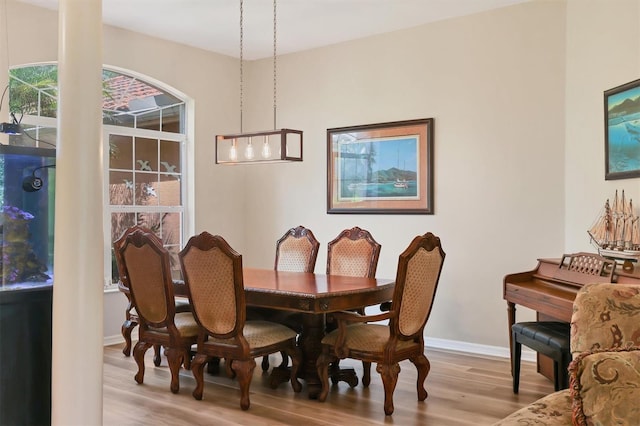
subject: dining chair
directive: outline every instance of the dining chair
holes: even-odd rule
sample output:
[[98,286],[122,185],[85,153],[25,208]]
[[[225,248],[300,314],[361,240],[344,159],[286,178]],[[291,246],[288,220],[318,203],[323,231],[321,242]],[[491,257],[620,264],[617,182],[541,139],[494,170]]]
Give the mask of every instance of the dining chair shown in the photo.
[[[327,275],[333,275],[356,276],[374,278],[376,273],[377,266],[381,249],[381,245],[373,238],[370,232],[357,226],[350,229],[343,230],[336,238],[327,244],[327,265],[326,269]],[[352,369],[340,370],[338,360],[332,366],[332,373],[331,377],[333,384],[343,379],[353,387],[357,386],[357,377]],[[370,379],[370,370],[371,364],[363,360],[364,380],[368,386]],[[327,332],[336,329],[335,321],[332,315],[327,315]],[[363,307],[357,310],[360,314],[365,315],[365,308]]]
[[143,383],[145,370],[144,357],[149,347],[156,345],[164,347],[171,374],[170,390],[174,393],[179,392],[179,369],[182,364],[188,370],[191,359],[191,346],[196,343],[199,328],[191,312],[176,312],[173,283],[170,266],[170,255],[154,234],[137,229],[127,235],[123,243],[118,249],[122,270],[121,280],[128,289],[139,320],[139,339],[133,350],[133,355],[139,368],[134,378],[139,384]]
[[[385,393],[384,410],[386,415],[390,415],[394,412],[393,395],[400,370],[399,362],[408,358],[416,367],[418,372],[417,383],[418,401],[426,400],[427,392],[424,388],[424,382],[430,370],[430,363],[424,353],[424,328],[431,311],[445,256],[439,238],[430,232],[416,237],[399,257],[391,310],[375,315],[363,316],[355,312],[345,311],[334,314],[339,327],[322,338],[322,351],[316,364],[322,387],[318,400],[325,401],[329,391],[329,364],[337,359],[350,358],[377,363],[377,372],[381,375]],[[389,319],[388,325],[371,323]],[[363,378],[363,386],[368,385]]]
[[381,245],[375,241],[369,231],[360,228],[356,226],[350,229],[345,229],[333,240],[328,243],[327,248],[327,275],[333,275],[356,276],[374,278],[381,249]]
[[[274,270],[280,271],[303,272],[314,272],[315,267],[320,244],[311,230],[302,226],[298,226],[288,230],[276,243]],[[302,315],[298,313],[289,312],[273,309],[265,308],[247,307],[247,319],[264,319],[283,324],[301,333]],[[269,357],[263,357],[261,365],[262,370],[265,371],[269,369]],[[285,354],[282,354],[282,362],[279,367],[285,368],[288,364],[288,359]]]
[[[124,243],[127,236],[137,230],[149,233],[152,237],[156,237],[159,244],[163,244],[153,231],[143,226],[136,225],[126,229],[118,239],[113,243],[114,253],[119,278],[118,281],[118,290],[126,296],[128,302],[125,311],[125,320],[121,327],[121,331],[122,335],[125,340],[125,345],[122,351],[125,356],[130,356],[131,352],[132,342],[131,335],[133,330],[139,323],[138,315],[132,302],[129,288],[123,283],[127,280],[123,280],[124,274],[122,266],[122,261],[119,249]],[[176,312],[187,312],[191,310],[188,301],[183,298],[176,298],[175,302],[176,306]],[[159,366],[161,362],[160,351],[160,345],[154,345],[154,365]]]
[[[296,393],[301,390],[301,385],[296,376],[301,360],[300,352],[296,344],[297,332],[283,325],[267,321],[246,321],[246,307],[243,281],[242,258],[221,236],[214,236],[207,232],[202,233],[190,238],[186,246],[179,254],[185,284],[195,319],[199,326],[196,354],[192,363],[192,371],[197,385],[192,394],[198,400],[202,399],[204,383],[203,373],[204,365],[214,358],[230,360],[232,370],[238,379],[241,394],[240,405],[244,411],[250,407],[249,389],[255,366],[255,358],[277,352],[285,352],[292,360],[290,379],[292,387]],[[270,386],[278,386],[273,381]]]

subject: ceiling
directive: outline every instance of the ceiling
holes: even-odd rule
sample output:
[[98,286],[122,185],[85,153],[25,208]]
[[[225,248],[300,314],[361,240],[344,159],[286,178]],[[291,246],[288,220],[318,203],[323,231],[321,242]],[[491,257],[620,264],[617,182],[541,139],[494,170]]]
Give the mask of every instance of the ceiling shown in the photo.
[[[277,55],[325,46],[341,42],[412,27],[439,20],[481,12],[531,0],[277,0]],[[240,11],[240,0],[102,0],[104,22],[114,26],[235,57],[239,57]],[[273,2],[268,0],[244,0],[243,58],[250,60],[273,56]],[[57,10],[58,0],[18,0],[22,2]]]

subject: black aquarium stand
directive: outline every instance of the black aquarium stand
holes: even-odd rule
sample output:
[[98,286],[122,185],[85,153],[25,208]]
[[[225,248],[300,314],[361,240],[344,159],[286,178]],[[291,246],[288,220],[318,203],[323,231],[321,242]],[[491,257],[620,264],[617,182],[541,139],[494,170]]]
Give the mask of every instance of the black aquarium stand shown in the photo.
[[8,286],[0,286],[0,425],[51,425],[51,361],[52,285],[35,285],[18,289],[12,289]]

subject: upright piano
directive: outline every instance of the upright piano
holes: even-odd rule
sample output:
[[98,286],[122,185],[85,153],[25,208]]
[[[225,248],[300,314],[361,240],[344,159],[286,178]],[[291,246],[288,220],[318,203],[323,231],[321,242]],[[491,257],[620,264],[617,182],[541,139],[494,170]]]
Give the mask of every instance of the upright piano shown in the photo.
[[[592,253],[581,252],[573,254],[565,254],[562,258],[550,259],[538,259],[538,264],[534,270],[505,275],[503,282],[503,297],[507,302],[509,343],[512,351],[511,327],[516,321],[516,305],[524,306],[537,312],[538,320],[552,320],[570,322],[572,314],[573,302],[579,289],[585,284],[597,282],[612,282],[622,284],[640,284],[640,266],[636,266],[635,271],[625,271],[612,260]],[[541,367],[539,359],[539,371],[548,377],[553,375],[543,361]]]

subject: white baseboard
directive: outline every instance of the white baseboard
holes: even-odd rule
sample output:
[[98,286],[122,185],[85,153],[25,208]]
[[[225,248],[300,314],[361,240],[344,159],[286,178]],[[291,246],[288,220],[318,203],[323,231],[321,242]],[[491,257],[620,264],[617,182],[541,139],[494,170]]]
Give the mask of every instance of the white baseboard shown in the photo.
[[[433,348],[468,353],[476,355],[490,356],[510,359],[510,350],[506,347],[501,347],[478,344],[444,339],[425,337],[425,346]],[[536,362],[536,354],[537,353],[523,346],[522,349],[521,359],[525,361]]]
[[[427,337],[425,340],[425,345],[432,348],[455,351],[477,355],[490,356],[510,359],[510,352],[508,348],[471,343],[451,340]],[[117,335],[105,336],[104,341],[104,346],[106,346],[124,343],[124,338],[119,334]],[[536,353],[523,346],[522,351],[522,361],[536,362]],[[132,339],[134,342],[138,339],[137,328],[132,331]]]

